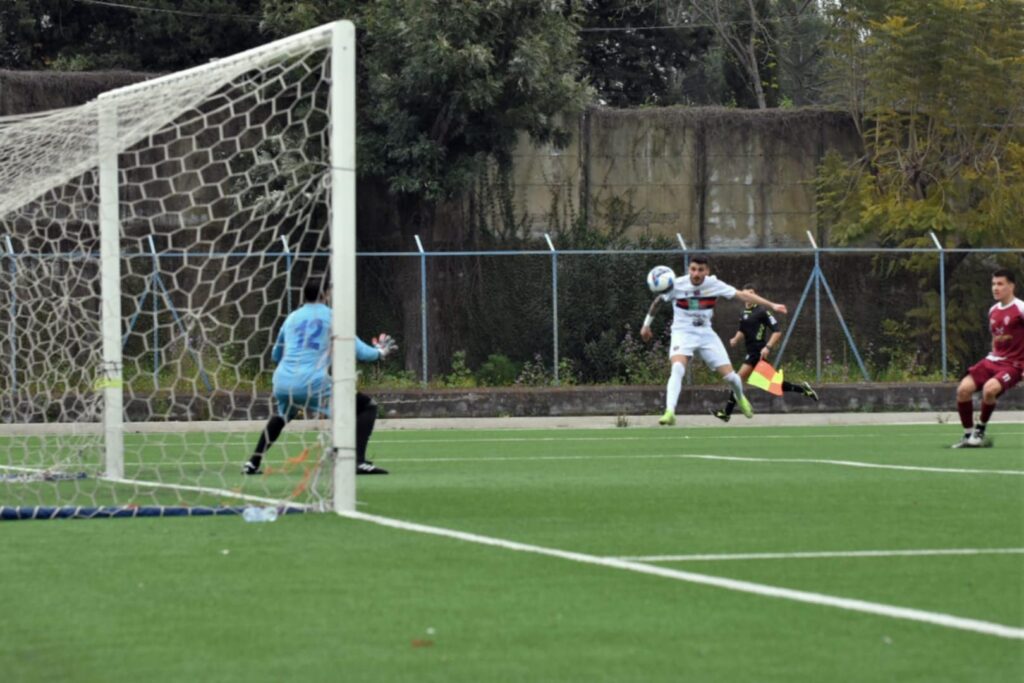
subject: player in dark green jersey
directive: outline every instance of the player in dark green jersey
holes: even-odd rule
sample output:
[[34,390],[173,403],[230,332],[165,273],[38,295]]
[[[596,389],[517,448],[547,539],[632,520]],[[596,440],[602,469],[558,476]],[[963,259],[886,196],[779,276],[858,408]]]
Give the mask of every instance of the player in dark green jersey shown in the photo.
[[[745,342],[746,355],[738,373],[743,382],[747,379],[758,362],[767,359],[771,352],[778,344],[781,337],[780,325],[772,312],[757,304],[748,303],[741,314],[739,327],[736,333],[729,341],[730,347],[735,347],[741,342]],[[783,392],[797,392],[817,402],[819,396],[807,382],[796,384],[783,380],[782,386]],[[723,409],[711,410],[711,414],[723,421],[728,422],[736,406],[735,397],[730,392],[728,401]],[[742,291],[756,295],[755,284],[749,283],[743,286]]]

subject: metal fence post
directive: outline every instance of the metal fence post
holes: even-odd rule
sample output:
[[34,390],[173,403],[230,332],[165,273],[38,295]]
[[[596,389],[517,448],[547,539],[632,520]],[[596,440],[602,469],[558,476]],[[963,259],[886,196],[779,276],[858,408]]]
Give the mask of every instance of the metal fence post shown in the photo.
[[934,231],[930,231],[930,235],[938,251],[940,286],[940,300],[939,304],[940,310],[941,346],[942,370],[942,379],[947,380],[947,330],[946,307],[945,280],[945,270],[944,263],[945,259],[944,250]]
[[820,382],[822,378],[821,335],[821,316],[820,303],[821,277],[819,248],[809,229],[806,233],[813,249],[814,261],[814,268],[812,272],[815,285],[815,328],[816,350],[816,381]]
[[551,253],[552,273],[552,300],[553,322],[553,371],[554,385],[559,385],[559,368],[558,303],[557,252],[548,233],[543,233]]
[[676,235],[681,248],[684,253],[684,271],[688,271],[689,263],[689,257],[688,248],[683,237],[678,232]]
[[422,385],[425,387],[428,383],[428,348],[427,315],[427,286],[426,263],[426,254],[419,236],[414,234],[415,241],[420,254],[421,274],[421,328],[422,350]]

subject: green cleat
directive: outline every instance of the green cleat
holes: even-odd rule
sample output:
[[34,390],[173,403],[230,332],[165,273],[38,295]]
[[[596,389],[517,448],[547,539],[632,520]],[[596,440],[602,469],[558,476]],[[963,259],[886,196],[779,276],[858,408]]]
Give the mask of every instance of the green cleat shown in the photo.
[[748,399],[744,396],[738,398],[737,403],[738,406],[746,418],[752,418],[754,413],[751,405]]
[[803,390],[804,396],[811,399],[814,401],[818,401],[819,399],[817,392],[806,381],[801,383],[801,386]]
[[675,416],[674,411],[670,410],[666,410],[664,414],[659,420],[659,425],[666,426],[671,426],[676,424],[676,420]]

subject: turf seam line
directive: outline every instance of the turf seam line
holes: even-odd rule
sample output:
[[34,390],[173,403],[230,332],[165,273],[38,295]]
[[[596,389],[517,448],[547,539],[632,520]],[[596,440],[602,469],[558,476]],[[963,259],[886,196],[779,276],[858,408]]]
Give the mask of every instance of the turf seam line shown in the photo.
[[502,539],[356,512],[345,512],[344,517],[402,530],[449,538],[471,543],[633,572],[740,592],[898,619],[913,621],[954,629],[1015,640],[1024,640],[1024,629],[1016,627],[946,614],[834,596],[666,568],[648,564],[538,546]]
[[847,558],[877,558],[931,556],[962,556],[1000,554],[1024,554],[1024,548],[991,548],[987,549],[969,548],[955,548],[951,549],[929,549],[838,551],[742,553],[726,554],[653,555],[649,556],[622,556],[614,558],[627,561],[646,562],[724,561],[741,560],[786,559]]

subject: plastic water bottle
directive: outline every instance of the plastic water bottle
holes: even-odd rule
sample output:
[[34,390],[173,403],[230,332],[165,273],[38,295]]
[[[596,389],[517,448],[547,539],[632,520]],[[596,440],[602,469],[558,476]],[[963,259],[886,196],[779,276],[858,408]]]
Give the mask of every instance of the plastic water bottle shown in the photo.
[[249,506],[244,508],[242,515],[245,522],[274,522],[278,517],[278,512],[276,508],[271,506],[265,507],[259,507]]

